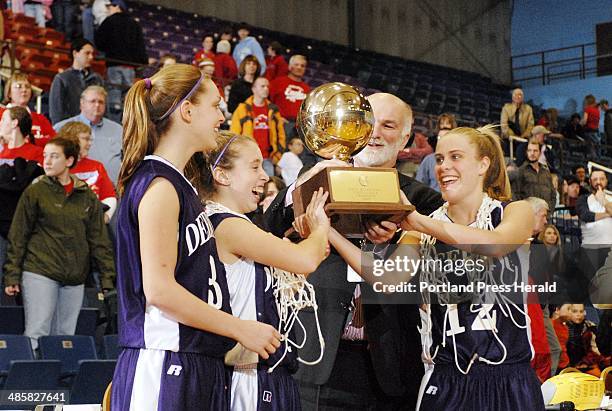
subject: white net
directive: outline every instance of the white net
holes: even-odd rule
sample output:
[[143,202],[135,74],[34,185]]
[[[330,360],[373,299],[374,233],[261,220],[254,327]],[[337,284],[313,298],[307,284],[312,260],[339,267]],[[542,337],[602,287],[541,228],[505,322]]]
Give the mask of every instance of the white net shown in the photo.
[[[458,360],[458,355],[455,337],[457,330],[458,306],[450,301],[456,302],[467,297],[449,292],[436,294],[439,305],[445,307],[442,331],[442,338],[441,347],[445,348],[447,344],[446,336],[452,336],[452,341],[455,365],[461,373],[468,374],[474,362],[478,361],[491,365],[497,365],[503,363],[507,356],[507,348],[499,336],[496,324],[497,320],[496,312],[492,310],[494,304],[504,317],[509,318],[516,327],[524,329],[529,327],[529,322],[524,305],[520,306],[504,294],[488,292],[484,295],[476,295],[468,296],[487,303],[470,304],[470,312],[477,314],[479,329],[491,332],[495,341],[499,346],[503,354],[498,359],[489,359],[482,357],[475,353],[465,367],[461,367]],[[511,262],[507,255],[496,262],[500,265],[499,271],[504,275],[495,275],[493,263],[489,260],[485,270],[475,270],[466,272],[468,283],[483,282],[490,284],[505,284],[518,282],[522,276],[522,269]],[[441,345],[435,347],[433,354],[431,352],[433,341],[432,337],[431,300],[430,294],[426,290],[422,295],[425,305],[425,316],[419,329],[424,343],[423,359],[429,363],[433,363]],[[493,210],[499,209],[503,217],[503,207],[500,201],[492,199],[485,193],[475,221],[471,226],[483,230],[491,231],[495,228],[492,219]],[[449,284],[450,282],[445,272],[440,270],[422,270],[420,280],[434,285]],[[437,259],[436,238],[422,233],[420,252],[425,259]],[[447,215],[448,202],[430,215],[434,220],[450,221]],[[469,253],[463,252],[461,258],[474,258]],[[517,313],[523,320],[514,317]]]
[[[323,356],[325,344],[318,316],[318,309],[314,287],[309,283],[303,275],[288,272],[273,267],[269,267],[272,279],[272,283],[279,320],[278,329],[282,336],[283,346],[283,354],[273,366],[269,368],[268,372],[272,372],[293,349],[300,349],[305,346],[308,336],[304,326],[298,315],[301,310],[313,308],[317,330],[317,335],[320,346],[320,353],[318,358],[313,361],[307,361],[299,357],[297,359],[302,363],[308,365],[314,365],[320,362]],[[294,326],[299,326],[304,337],[300,342],[292,341],[291,334]]]

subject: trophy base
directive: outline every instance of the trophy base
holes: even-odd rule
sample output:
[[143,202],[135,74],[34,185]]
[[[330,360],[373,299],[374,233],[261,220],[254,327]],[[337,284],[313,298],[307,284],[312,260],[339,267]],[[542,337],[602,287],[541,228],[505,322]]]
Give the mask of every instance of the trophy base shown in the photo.
[[367,209],[356,210],[356,203],[332,203],[325,206],[326,213],[330,218],[332,226],[341,234],[347,238],[363,238],[367,221],[374,221],[379,223],[382,221],[390,221],[398,224],[411,212],[416,208],[412,205],[376,203],[367,203]]

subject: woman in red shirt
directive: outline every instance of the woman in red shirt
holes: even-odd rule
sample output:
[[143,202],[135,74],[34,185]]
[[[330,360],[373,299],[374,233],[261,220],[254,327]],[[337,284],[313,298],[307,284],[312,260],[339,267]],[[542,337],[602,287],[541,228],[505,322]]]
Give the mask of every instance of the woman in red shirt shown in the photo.
[[599,148],[600,140],[599,129],[600,113],[598,105],[594,96],[590,94],[585,97],[584,102],[584,107],[583,116],[580,123],[584,128],[583,135],[586,141],[588,153],[591,157],[599,158]]
[[206,34],[202,39],[202,48],[195,54],[193,62],[195,66],[198,62],[204,58],[208,58],[214,61],[215,57],[215,54],[213,50],[214,42],[214,37],[210,34]]
[[[14,73],[7,82],[5,87],[3,104],[8,108],[17,106],[25,108],[31,116],[32,122],[32,128],[30,138],[31,143],[43,148],[48,141],[55,136],[55,132],[49,120],[43,115],[31,110],[28,106],[32,96],[32,87],[27,75],[23,73]],[[0,108],[0,117],[3,113],[6,108]]]
[[266,68],[265,77],[270,81],[271,81],[278,77],[286,76],[288,73],[288,65],[284,58],[282,54],[284,50],[280,43],[276,41],[270,43],[267,50],[266,63],[267,70]]
[[91,128],[82,122],[72,121],[65,124],[59,131],[58,135],[79,144],[80,150],[77,163],[69,172],[81,180],[85,181],[101,202],[108,207],[104,215],[106,224],[109,222],[117,206],[117,202],[115,189],[102,163],[87,157],[92,144]]

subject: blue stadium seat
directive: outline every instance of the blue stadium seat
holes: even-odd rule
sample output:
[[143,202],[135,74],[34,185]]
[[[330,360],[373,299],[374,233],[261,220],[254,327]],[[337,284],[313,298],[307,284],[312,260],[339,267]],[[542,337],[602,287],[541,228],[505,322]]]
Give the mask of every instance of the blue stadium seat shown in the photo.
[[76,335],[87,335],[95,337],[98,318],[99,316],[99,310],[95,308],[81,308],[78,319],[75,332]]
[[80,335],[68,336],[44,336],[39,338],[39,346],[41,358],[46,359],[60,360],[62,363],[62,376],[66,376],[75,375],[78,371],[79,366],[78,363],[80,360],[97,359],[93,337]]
[[0,306],[0,334],[23,334],[24,330],[24,312],[22,306]]
[[7,376],[2,387],[3,390],[27,390],[46,389],[51,390],[58,389],[61,366],[61,361],[57,360],[13,360],[10,364]]
[[105,359],[117,359],[121,351],[121,349],[118,344],[118,334],[110,334],[103,337],[102,346],[102,352]]
[[29,337],[21,335],[0,335],[0,376],[5,376],[8,372],[11,360],[33,360],[34,358]]
[[79,362],[79,369],[72,384],[70,399],[70,404],[101,404],[107,386],[111,382],[116,364],[116,360],[83,360]]

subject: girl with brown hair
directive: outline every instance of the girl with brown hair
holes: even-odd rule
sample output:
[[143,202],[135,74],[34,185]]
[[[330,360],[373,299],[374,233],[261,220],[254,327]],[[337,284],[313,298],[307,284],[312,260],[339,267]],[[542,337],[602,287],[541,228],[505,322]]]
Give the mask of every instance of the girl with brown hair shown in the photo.
[[124,156],[117,189],[122,196],[118,212],[118,225],[116,255],[118,276],[117,285],[119,304],[119,343],[123,350],[119,357],[113,380],[112,410],[142,409],[173,410],[202,409],[222,410],[228,407],[227,384],[223,357],[237,341],[265,359],[280,346],[280,334],[271,326],[254,321],[241,320],[231,315],[227,282],[218,257],[212,225],[203,208],[197,192],[202,188],[197,158],[216,147],[216,139],[223,117],[219,109],[220,96],[213,82],[203,77],[197,68],[188,65],[176,64],[162,69],[152,77],[136,82],[127,93],[124,116],[123,152]]

